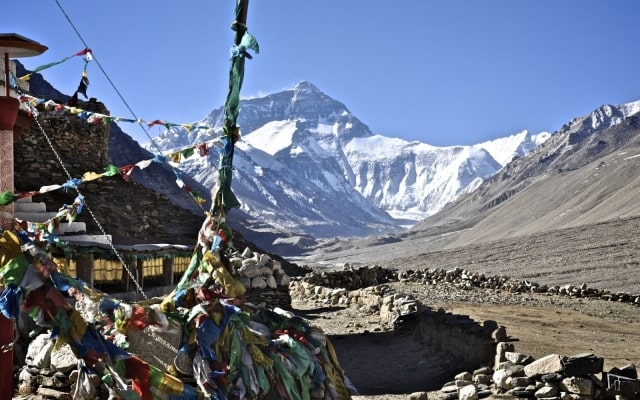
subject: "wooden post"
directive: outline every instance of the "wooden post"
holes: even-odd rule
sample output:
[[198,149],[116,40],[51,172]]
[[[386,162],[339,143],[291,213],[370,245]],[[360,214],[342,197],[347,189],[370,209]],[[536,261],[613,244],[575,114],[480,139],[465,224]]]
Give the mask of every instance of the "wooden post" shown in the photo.
[[[140,286],[141,291],[144,287],[144,269],[143,260],[141,259],[137,259],[136,268],[137,274],[136,278]],[[136,290],[138,290],[137,287]]]
[[126,265],[122,266],[122,274],[123,288],[122,290],[127,293],[130,289],[130,282],[131,280],[126,268],[130,268],[128,269],[131,270],[132,260],[132,256],[128,256],[124,258]]
[[[15,57],[26,57],[38,55],[44,52],[48,48],[36,42],[14,33],[0,34],[0,54],[3,54],[4,62],[4,76],[5,96],[0,96],[0,191],[14,193],[14,186],[13,143],[14,139],[13,130],[18,114],[20,103],[18,99],[11,97],[10,76],[10,65],[9,60],[10,54]],[[0,314],[0,399],[13,399],[13,361],[14,321]],[[12,203],[7,206],[0,207],[0,229],[14,229],[14,207]]]
[[174,261],[173,263],[174,258],[172,257],[166,257],[164,258],[163,259],[163,285],[168,286],[169,286],[173,285],[174,275]]
[[2,314],[0,312],[0,368],[3,368],[0,372],[0,398],[5,399],[9,399],[13,398],[13,358],[14,326],[14,320],[7,318]]
[[234,28],[236,32],[234,40],[235,44],[238,45],[240,44],[243,36],[246,31],[247,14],[248,10],[249,0],[237,0],[239,5],[238,9],[238,13],[236,17],[235,26]]
[[[0,192],[7,192],[14,193],[14,148],[13,127],[17,117],[20,104],[17,98],[0,96],[0,172]],[[12,203],[5,206],[0,206],[0,229],[8,230],[13,229],[15,224],[14,215],[14,204]]]
[[76,274],[77,278],[81,280],[93,288],[94,282],[94,259],[93,254],[88,253],[86,254],[78,254],[76,260]]

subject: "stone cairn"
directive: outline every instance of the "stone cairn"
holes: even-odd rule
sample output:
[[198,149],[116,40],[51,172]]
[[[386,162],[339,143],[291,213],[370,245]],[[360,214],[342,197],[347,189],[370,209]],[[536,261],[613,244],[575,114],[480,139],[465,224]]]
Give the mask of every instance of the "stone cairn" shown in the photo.
[[[95,394],[95,398],[109,398],[109,393],[97,375],[80,373],[87,370],[79,362],[67,344],[58,349],[54,348],[55,340],[50,338],[50,333],[42,333],[35,337],[28,345],[27,353],[17,375],[18,383],[18,393],[25,396],[38,395],[42,398],[61,400],[72,400],[80,383],[85,397],[87,392]],[[273,260],[270,256],[253,251],[247,247],[242,253],[237,253],[229,259],[233,275],[237,277],[246,288],[245,299],[254,304],[273,308],[277,307],[291,309],[291,300],[288,287],[291,280],[278,261]],[[171,353],[165,361],[158,353],[158,335],[165,342],[180,343],[180,337],[171,337],[180,334],[180,330],[176,329],[176,334],[167,333],[163,335],[155,334],[147,330],[137,332],[128,340],[149,344],[151,350],[147,351],[141,346],[136,347],[140,357],[153,364],[162,361],[159,368],[169,364],[176,355]],[[95,320],[98,311],[93,303],[88,306],[83,301],[75,302],[75,307],[86,320]]]
[[55,348],[55,339],[51,339],[49,334],[38,334],[30,344],[25,359],[25,365],[20,369],[18,377],[18,395],[38,395],[42,398],[61,400],[72,400],[77,393],[79,382],[82,387],[84,393],[90,392],[97,400],[99,392],[105,395],[99,398],[108,398],[108,392],[98,375],[87,373],[79,376],[83,368],[69,346],[65,345],[59,348]]
[[283,269],[280,262],[272,259],[269,255],[252,251],[249,247],[246,247],[243,252],[232,257],[229,260],[233,270],[231,272],[236,275],[247,290],[245,296],[248,301],[257,304],[265,304],[272,308],[277,307],[287,309],[291,309],[291,297],[289,293],[290,278]]

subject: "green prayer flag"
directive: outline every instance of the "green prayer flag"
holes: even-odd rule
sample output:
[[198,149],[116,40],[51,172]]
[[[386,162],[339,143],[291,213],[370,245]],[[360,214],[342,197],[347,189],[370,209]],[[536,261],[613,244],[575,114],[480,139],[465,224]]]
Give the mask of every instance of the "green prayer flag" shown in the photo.
[[10,204],[16,201],[17,200],[17,196],[16,196],[10,191],[7,191],[0,193],[0,206],[5,206]]

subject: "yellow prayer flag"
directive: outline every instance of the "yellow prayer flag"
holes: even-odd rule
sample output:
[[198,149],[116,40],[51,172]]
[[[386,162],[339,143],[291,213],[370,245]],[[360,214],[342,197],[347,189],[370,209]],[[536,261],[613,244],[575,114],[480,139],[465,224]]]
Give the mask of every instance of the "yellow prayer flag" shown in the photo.
[[82,180],[85,182],[92,181],[100,178],[104,175],[103,174],[99,174],[95,172],[85,172],[83,176],[82,175]]

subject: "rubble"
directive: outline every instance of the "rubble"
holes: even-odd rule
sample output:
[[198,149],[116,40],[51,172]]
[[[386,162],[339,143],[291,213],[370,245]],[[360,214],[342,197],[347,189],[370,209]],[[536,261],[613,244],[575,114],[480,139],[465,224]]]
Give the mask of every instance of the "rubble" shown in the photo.
[[591,353],[578,354],[570,357],[558,354],[550,354],[535,360],[531,356],[511,351],[504,351],[505,348],[513,351],[513,343],[500,342],[496,347],[495,365],[470,372],[463,372],[457,375],[454,380],[444,384],[438,394],[439,400],[451,400],[455,399],[466,400],[503,395],[510,395],[518,398],[571,400],[622,399],[636,399],[640,394],[640,386],[635,365],[630,364],[620,368],[614,368],[608,371],[603,371],[604,359]]
[[393,272],[379,266],[354,268],[347,265],[341,270],[335,271],[315,271],[307,274],[303,277],[292,277],[289,287],[290,296],[294,299],[302,299],[315,302],[320,305],[356,306],[363,314],[378,315],[383,326],[389,330],[393,329],[394,325],[411,315],[416,314],[423,309],[419,303],[412,295],[395,293],[389,286],[383,283],[394,280]]

